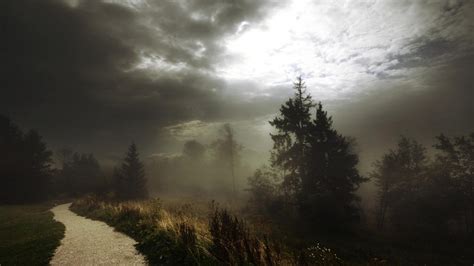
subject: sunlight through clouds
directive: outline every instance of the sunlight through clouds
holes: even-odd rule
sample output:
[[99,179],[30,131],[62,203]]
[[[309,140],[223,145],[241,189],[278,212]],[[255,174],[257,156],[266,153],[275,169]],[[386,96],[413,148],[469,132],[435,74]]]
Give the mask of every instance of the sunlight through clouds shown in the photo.
[[[463,36],[452,36],[458,31],[452,30],[461,25],[465,28],[473,25],[463,25],[448,13],[457,7],[457,1],[446,2],[432,1],[428,3],[399,1],[346,1],[343,5],[338,1],[303,1],[297,0],[288,4],[260,23],[246,25],[245,30],[240,30],[225,40],[229,60],[223,63],[219,75],[227,79],[253,79],[270,86],[290,83],[296,76],[301,75],[306,78],[308,85],[313,85],[313,92],[323,98],[333,99],[360,89],[362,83],[367,88],[372,83],[384,78],[400,78],[409,73],[408,69],[398,67],[400,63],[399,58],[416,60],[418,56],[417,52],[432,41],[442,39],[459,39]],[[472,11],[472,7],[466,11]]]

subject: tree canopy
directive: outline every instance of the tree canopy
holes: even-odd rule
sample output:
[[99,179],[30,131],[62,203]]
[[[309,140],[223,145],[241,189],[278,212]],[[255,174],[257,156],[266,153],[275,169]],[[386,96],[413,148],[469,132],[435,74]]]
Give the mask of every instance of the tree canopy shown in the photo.
[[0,177],[1,181],[0,190],[0,202],[14,203],[17,202],[30,202],[46,199],[51,176],[52,152],[48,150],[40,135],[35,130],[31,130],[24,134],[8,117],[0,116]]

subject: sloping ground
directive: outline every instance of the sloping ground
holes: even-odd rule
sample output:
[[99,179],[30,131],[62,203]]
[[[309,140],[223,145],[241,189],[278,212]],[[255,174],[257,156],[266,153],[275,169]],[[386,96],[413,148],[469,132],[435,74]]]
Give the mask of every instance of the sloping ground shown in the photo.
[[49,211],[53,203],[45,202],[47,203],[23,205],[0,205],[0,265],[48,265],[53,255],[55,250],[60,244],[60,240],[63,238],[65,229],[63,224],[53,220],[53,214]]
[[127,236],[119,232],[115,232],[113,228],[102,222],[98,221],[94,221],[77,215],[69,210],[70,203],[59,205],[50,210],[54,213],[54,219],[64,224],[66,228],[65,237],[61,240],[61,244],[57,249],[50,265],[146,265],[145,257],[138,253],[134,246],[136,242]]

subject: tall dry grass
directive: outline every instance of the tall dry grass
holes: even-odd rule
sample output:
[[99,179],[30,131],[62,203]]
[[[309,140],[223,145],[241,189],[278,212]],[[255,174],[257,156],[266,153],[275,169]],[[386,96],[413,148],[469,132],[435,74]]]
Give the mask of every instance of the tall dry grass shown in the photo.
[[266,266],[281,265],[331,265],[324,262],[335,261],[336,255],[328,251],[320,252],[318,250],[288,251],[284,246],[273,241],[267,236],[257,236],[246,222],[230,212],[214,204],[166,203],[158,199],[153,199],[145,201],[129,201],[121,202],[89,196],[75,201],[70,208],[75,212],[86,217],[103,221],[134,238],[138,243],[137,247],[147,258],[151,265],[262,265]]

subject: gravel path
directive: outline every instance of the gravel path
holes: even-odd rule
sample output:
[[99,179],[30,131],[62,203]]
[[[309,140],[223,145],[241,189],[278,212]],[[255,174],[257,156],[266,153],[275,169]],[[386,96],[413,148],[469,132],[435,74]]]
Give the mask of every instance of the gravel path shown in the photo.
[[144,257],[138,253],[134,247],[135,241],[122,233],[115,232],[113,228],[104,223],[99,221],[95,221],[81,217],[69,210],[70,203],[59,205],[50,210],[54,213],[54,219],[64,224],[66,228],[65,236],[61,241],[61,245],[56,249],[54,257],[51,261],[51,265],[146,265]]

